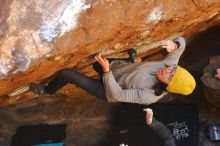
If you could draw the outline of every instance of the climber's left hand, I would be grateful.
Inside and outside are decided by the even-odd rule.
[[[102,66],[104,72],[109,72],[110,70],[109,65],[109,61],[107,59],[103,58],[102,57],[99,53],[95,56],[95,60]]]

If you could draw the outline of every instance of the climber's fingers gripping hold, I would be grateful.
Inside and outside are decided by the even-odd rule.
[[[102,57],[100,54],[98,54],[95,56],[95,60],[102,66],[104,72],[109,72],[110,68],[109,70],[109,63],[107,59],[103,58]]]
[[[165,40],[163,41],[162,42],[162,47],[165,48],[166,48],[166,49],[169,53],[174,51],[177,47],[177,46],[173,40]]]

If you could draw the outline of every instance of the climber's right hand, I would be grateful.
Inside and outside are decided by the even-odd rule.
[[[163,41],[162,42],[162,47],[166,49],[168,53],[169,51],[169,53],[172,52],[176,49],[177,49],[177,44],[172,40],[165,40]]]

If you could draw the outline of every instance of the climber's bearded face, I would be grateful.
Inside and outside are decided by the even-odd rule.
[[[162,82],[166,84],[170,84],[168,83],[170,82],[172,78],[175,73],[177,66],[176,65],[174,66],[166,67],[161,69],[156,72],[156,75],[158,79]]]

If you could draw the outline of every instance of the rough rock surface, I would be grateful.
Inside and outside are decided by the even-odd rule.
[[[12,136],[16,133],[17,128],[22,125],[36,125],[40,123],[43,124],[66,124],[66,135],[64,143],[68,146],[101,146],[106,145],[106,141],[108,144],[108,137],[112,128],[113,128],[112,121],[117,110],[117,104],[109,104],[103,101],[95,100],[87,93],[77,89],[73,93],[77,93],[71,97],[59,96],[43,96],[33,99],[24,101],[15,105],[0,108],[0,145],[9,145],[11,141]]]
[[[114,126],[114,119],[117,119],[117,113],[119,113],[118,109],[120,109],[120,104],[107,103],[100,101],[82,90],[71,85],[68,85],[62,89],[54,96],[38,96],[30,92],[14,97],[6,98],[1,98],[0,103],[2,105],[11,104],[4,107],[0,107],[0,144],[9,145],[11,137],[16,131],[16,128],[22,125],[33,125],[41,123],[58,124],[67,124],[65,144],[68,146],[109,146],[109,135],[111,135],[111,131]],[[195,36],[190,38],[186,50],[181,58],[180,63],[190,71],[197,78],[197,87],[194,93],[188,96],[169,94],[168,102],[183,103],[196,103],[199,108],[199,136],[198,138],[199,146],[220,146],[219,142],[212,142],[207,139],[206,134],[206,127],[208,122],[220,122],[219,111],[213,108],[205,102],[205,96],[201,87],[201,82],[199,82],[201,74],[202,68],[208,64],[208,57],[215,55],[220,55],[219,46],[220,48],[220,27],[218,27],[209,29],[208,31],[202,32]],[[39,98],[32,99],[32,98],[37,97]]]
[[[203,77],[202,75],[201,80],[204,86],[204,91],[206,96],[206,100],[207,100],[209,104],[215,108],[219,108],[220,110],[220,104],[219,106],[220,98],[219,100],[220,94],[220,81],[218,79],[214,78],[214,74],[213,76],[215,70],[220,67],[220,56],[214,56],[216,57],[211,57],[210,60],[209,65],[205,67]]]
[[[0,96],[5,95],[20,87],[35,81],[39,81],[48,77],[63,68],[76,66],[81,69],[85,69],[85,67],[90,65],[94,60],[92,60],[94,54],[102,50],[104,55],[109,56],[124,56],[123,51],[130,47],[136,47],[140,53],[159,45],[158,41],[165,38],[180,35],[188,36],[194,33],[220,23],[220,0],[167,0],[163,1],[159,0],[119,0],[60,0],[56,1],[48,0],[22,0],[18,1],[14,0],[0,0],[0,53]],[[87,69],[82,71],[90,73],[91,69]]]

